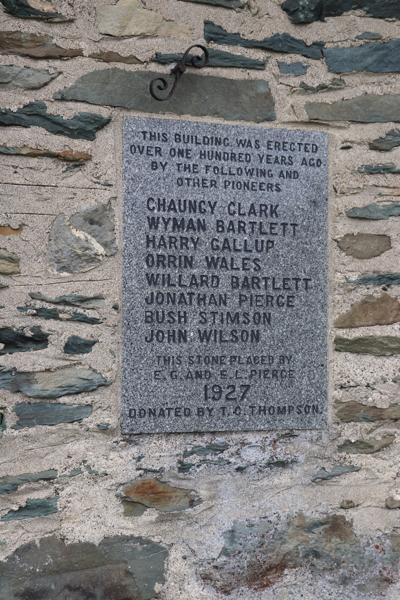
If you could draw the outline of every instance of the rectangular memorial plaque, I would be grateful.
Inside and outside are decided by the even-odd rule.
[[[328,135],[323,133],[148,118],[126,117],[124,134],[125,164],[122,409],[123,433],[322,428],[325,424],[327,404],[327,291]]]

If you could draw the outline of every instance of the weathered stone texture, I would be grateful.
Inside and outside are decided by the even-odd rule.
[[[312,482],[328,481],[334,478],[339,477],[345,474],[360,471],[361,468],[356,466],[350,465],[335,465],[330,473],[325,468],[321,468],[311,479]]]
[[[39,59],[61,59],[70,58],[78,56],[83,56],[83,50],[80,48],[63,48],[54,43],[54,38],[49,35],[42,35],[31,33],[22,33],[15,31],[0,31],[0,54],[12,54]]]
[[[20,273],[20,258],[14,253],[9,252],[4,249],[0,249],[0,274],[9,276],[10,275],[16,275]]]
[[[31,483],[41,481],[49,481],[54,480],[57,476],[57,471],[53,469],[45,471],[36,473],[24,473],[20,475],[14,476],[6,476],[0,478],[0,495],[13,493],[18,490],[19,486],[23,485],[27,483]]]
[[[400,353],[400,337],[392,336],[370,336],[351,338],[345,338],[338,336],[334,338],[335,350],[337,351],[364,354],[371,354],[377,356],[391,356]]]
[[[36,69],[28,67],[18,67],[14,65],[0,65],[0,90],[5,89],[23,88],[24,89],[37,89],[42,87],[57,77],[61,73],[57,71],[51,72],[45,69]]]
[[[346,83],[341,79],[337,78],[333,78],[330,82],[318,84],[317,86],[312,86],[303,82],[301,82],[299,86],[300,90],[302,90],[307,93],[316,93],[333,90],[334,89],[345,87]]]
[[[363,165],[358,168],[358,172],[368,174],[388,174],[393,173],[397,174],[400,173],[400,169],[399,169],[393,164],[382,164],[378,165]]]
[[[308,70],[308,66],[300,62],[288,63],[278,61],[279,70],[281,74],[285,74],[289,75],[300,76],[306,74],[307,70]]]
[[[319,60],[323,55],[324,42],[318,42],[308,45],[301,39],[295,38],[286,33],[280,34],[275,34],[271,37],[258,40],[244,38],[238,33],[230,33],[225,30],[211,21],[204,21],[204,37],[207,42],[213,42],[217,44],[223,44],[234,46],[241,46],[249,48],[259,48],[272,51],[293,54],[299,54],[312,59]]]
[[[400,507],[400,500],[395,498],[391,496],[386,499],[385,504],[386,508],[391,509],[399,509]]]
[[[74,139],[95,140],[97,131],[107,125],[111,119],[102,117],[99,115],[91,113],[79,113],[71,119],[64,119],[60,116],[47,113],[47,107],[45,103],[41,102],[31,102],[31,103],[15,111],[8,109],[0,109],[0,126],[15,126],[29,128],[33,126],[40,127],[56,135],[62,135]]]
[[[363,219],[372,220],[388,220],[392,216],[396,217],[400,215],[400,203],[393,202],[386,205],[380,205],[373,203],[359,208],[357,207],[346,211],[346,215],[351,218]]]
[[[400,19],[400,8],[398,4],[392,0],[329,0],[321,2],[320,0],[287,0],[280,5],[289,15],[293,23],[311,23],[315,21],[323,21],[328,17],[336,17],[353,10],[361,10],[367,16],[384,19]]]
[[[400,404],[392,404],[387,408],[381,408],[369,405],[365,405],[354,401],[349,402],[335,402],[334,405],[337,417],[344,422],[370,422],[386,420],[396,420],[400,419]]]
[[[64,214],[59,215],[53,223],[49,236],[48,255],[48,260],[51,271],[56,274],[76,273],[89,270],[99,265],[105,258],[116,254],[117,250],[115,230],[115,215],[110,205],[98,204],[75,214],[68,219]]]
[[[339,316],[335,321],[335,328],[348,328],[363,327],[379,325],[389,325],[400,321],[400,302],[395,298],[386,293],[382,293],[379,299],[371,295],[364,298],[345,313]]]
[[[340,48],[336,48],[332,47],[324,49],[324,55],[329,71],[335,73],[368,72],[383,73],[400,71],[400,40],[396,39],[385,43],[367,43],[360,46]]]
[[[166,20],[161,13],[145,9],[139,0],[119,0],[116,5],[109,5],[101,6],[96,9],[96,25],[101,33],[117,37],[126,36],[149,36],[172,37],[179,37],[190,39],[191,35],[191,31],[182,23]]]
[[[306,103],[305,108],[310,120],[335,121],[350,121],[364,123],[387,122],[400,122],[400,95],[392,94],[379,95],[373,94],[366,94],[350,99],[344,100],[340,100],[331,104],[323,103]]]
[[[21,147],[0,146],[0,154],[8,155],[32,157],[33,158],[51,158],[58,159],[62,161],[78,163],[89,160],[93,157],[86,152],[75,152],[71,150],[55,151],[45,150],[28,147],[27,146]]]
[[[47,0],[0,0],[4,8],[5,12],[15,17],[30,19],[38,19],[53,22],[60,22],[73,21],[73,17],[67,17],[55,11],[53,5]]]
[[[132,536],[116,536],[103,539],[98,545],[86,542],[67,544],[54,537],[44,537],[38,545],[33,541],[20,547],[4,561],[0,563],[0,576],[2,583],[0,591],[0,600],[20,600],[21,598],[53,600],[87,599],[106,600],[152,600],[155,596],[154,585],[164,583],[164,569],[168,551],[164,546],[148,539]]]
[[[396,129],[392,129],[384,137],[376,139],[369,143],[369,148],[372,150],[383,151],[389,151],[396,147],[400,146],[400,130]]]
[[[91,340],[85,339],[75,335],[69,337],[64,347],[64,353],[69,354],[83,354],[90,353],[93,347],[97,342],[97,340]]]
[[[2,327],[0,330],[0,342],[3,346],[0,350],[0,355],[18,352],[24,352],[41,350],[47,348],[49,335],[42,331],[40,327],[32,327],[26,334],[21,330],[16,330],[10,327]]]
[[[202,502],[193,491],[175,487],[151,477],[145,477],[126,485],[123,489],[123,497],[122,501],[125,516],[140,516],[149,508],[153,508],[161,512],[173,512],[185,510],[193,507]]]
[[[105,51],[100,51],[95,53],[91,53],[88,57],[95,59],[100,60],[107,63],[112,62],[116,62],[128,64],[140,64],[143,62],[133,55],[125,55],[127,56],[122,55],[117,52],[113,51],[107,51],[103,50]]]
[[[99,324],[103,321],[96,317],[91,317],[83,313],[75,311],[71,313],[59,311],[57,308],[51,308],[51,309],[42,307],[38,308],[29,305],[22,307],[16,307],[19,312],[25,313],[29,316],[41,318],[47,320],[70,321],[83,322],[89,324]]]
[[[33,299],[49,303],[70,306],[76,306],[87,309],[94,309],[101,308],[105,306],[104,296],[101,294],[97,294],[93,296],[87,296],[79,294],[71,294],[54,298],[44,295],[39,292],[29,292],[29,296]]]
[[[19,372],[11,368],[3,369],[0,373],[0,389],[4,389],[13,392],[21,392],[31,398],[44,399],[52,399],[67,395],[91,391],[96,389],[101,386],[105,386],[111,384],[103,376],[96,372],[89,369],[81,369],[74,367],[67,367],[67,368],[54,371],[34,372]],[[38,406],[33,404],[33,407]]]
[[[130,72],[117,69],[109,69],[90,73],[78,79],[74,85],[56,93],[53,98],[61,100],[76,100],[96,104],[104,104],[112,106],[119,106],[148,113],[159,113],[189,114],[195,116],[209,116],[220,117],[227,120],[242,120],[258,122],[275,120],[275,104],[267,82],[263,80],[236,80],[219,77],[197,75],[190,73],[181,78],[176,94],[165,104],[149,97],[149,84],[155,78],[160,77],[160,73],[147,71]]]
[[[396,436],[392,435],[379,439],[375,439],[371,438],[366,440],[364,439],[359,439],[355,441],[347,440],[338,446],[338,452],[344,452],[350,454],[374,454],[385,448],[389,446],[396,440]]]
[[[58,497],[52,497],[54,498],[40,499],[36,499],[28,498],[25,506],[23,506],[15,510],[11,510],[4,515],[0,520],[5,522],[28,519],[39,517],[47,516],[58,512]]]
[[[358,233],[356,234],[348,234],[337,240],[338,246],[347,256],[351,256],[358,259],[367,259],[379,256],[390,249],[391,249],[391,238],[385,235]]]
[[[30,428],[38,426],[52,426],[64,423],[71,423],[83,420],[92,414],[92,405],[86,405],[80,406],[76,405],[56,404],[45,402],[40,402],[36,403],[21,403],[16,406],[14,410],[18,418],[17,423],[11,427],[17,430],[25,428]]]
[[[353,283],[365,285],[380,285],[384,286],[399,285],[400,283],[400,273],[384,273],[377,275],[365,275],[355,280],[349,280],[348,283]]]
[[[199,4],[203,4],[217,6],[227,8],[244,8],[245,4],[239,0],[179,0],[179,1]]]

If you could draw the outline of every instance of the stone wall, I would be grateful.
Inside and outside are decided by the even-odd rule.
[[[399,271],[400,161],[400,11],[398,1],[301,0],[118,0],[0,0],[1,219],[0,224],[0,447],[0,599],[209,600],[223,597],[258,600],[399,599],[400,487],[398,466],[400,275]],[[119,343],[123,116],[144,114],[212,121],[221,120],[272,127],[318,130],[330,133],[330,380],[330,418],[327,430],[122,436],[119,429]],[[165,73],[190,44],[206,42],[211,54],[209,68],[185,75],[172,101],[163,104],[151,100],[146,89],[154,73]],[[184,91],[189,89],[199,91],[189,100]]]

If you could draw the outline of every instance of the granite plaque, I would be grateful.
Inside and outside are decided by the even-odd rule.
[[[124,145],[125,163],[123,313],[122,432],[127,433],[324,428],[327,408],[327,292],[328,136],[324,133],[134,117],[125,118]]]

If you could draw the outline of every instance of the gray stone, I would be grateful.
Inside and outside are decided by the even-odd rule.
[[[366,440],[360,439],[355,441],[347,440],[343,443],[338,446],[338,452],[344,452],[350,454],[372,454],[376,453],[385,448],[389,446],[396,440],[396,436],[392,435],[379,439],[375,439],[371,438]]]
[[[357,337],[349,339],[338,336],[334,339],[335,348],[336,351],[362,354],[371,354],[377,356],[390,356],[400,354],[400,337],[392,336],[373,336]]]
[[[27,483],[31,483],[41,481],[48,481],[53,480],[57,478],[57,471],[53,469],[36,473],[25,473],[20,475],[14,476],[6,476],[0,478],[0,495],[5,494],[9,494],[14,492],[18,490],[18,487]]]
[[[255,69],[264,69],[268,61],[268,57],[263,60],[259,60],[211,48],[208,51],[208,67],[233,67]],[[167,64],[180,62],[184,54],[165,54],[157,52],[154,61],[163,64]],[[190,54],[187,58],[186,64],[190,65],[192,58],[197,54]]]
[[[366,43],[360,46],[348,47],[332,47],[324,49],[324,55],[326,63],[330,72],[339,73],[362,72],[373,72],[377,73],[400,72],[400,38],[383,43]]]
[[[140,516],[149,508],[153,508],[161,512],[175,512],[189,509],[201,503],[201,499],[191,490],[175,487],[160,481],[153,477],[146,477],[137,480],[125,486],[123,490],[122,504],[124,509],[124,516]]]
[[[400,507],[400,500],[396,499],[391,496],[386,499],[385,504],[386,508],[391,509],[399,509]]]
[[[96,344],[98,340],[91,340],[85,339],[75,335],[69,337],[64,347],[64,353],[69,354],[84,354],[92,352],[92,347]]]
[[[44,537],[38,546],[35,540],[20,547],[0,563],[0,578],[2,582],[0,593],[0,600],[79,600],[151,600],[157,595],[154,589],[156,584],[162,585],[165,580],[164,576],[165,562],[168,556],[168,550],[162,545],[145,538],[130,536],[116,536],[101,540],[99,544],[84,542],[68,544],[54,537]]]
[[[356,39],[363,40],[374,40],[381,39],[381,34],[372,32],[364,32],[363,34],[356,36]]]
[[[58,506],[57,506],[59,498],[57,497],[42,499],[34,499],[28,498],[25,506],[19,508],[15,510],[11,510],[2,517],[1,517],[0,521],[7,522],[11,521],[28,519],[47,516],[58,512]]]
[[[37,101],[38,102],[32,102],[17,110],[5,109],[0,109],[0,126],[19,126],[29,128],[33,126],[40,127],[56,135],[62,135],[74,139],[83,139],[91,141],[95,139],[97,131],[107,125],[112,120],[109,118],[105,118],[97,114],[82,112],[70,119],[65,119],[60,116],[47,113],[47,107],[45,103]]]
[[[0,89],[12,89],[16,88],[31,89],[37,89],[42,87],[57,77],[60,73],[59,71],[51,72],[45,69],[36,69],[28,67],[18,67],[14,65],[0,65]]]
[[[206,446],[194,446],[189,450],[184,451],[183,458],[186,458],[193,455],[200,456],[217,455],[224,452],[229,448],[229,444],[223,442],[221,443],[217,443],[209,444]]]
[[[361,173],[370,174],[389,174],[393,173],[396,174],[400,173],[400,169],[399,169],[393,164],[381,164],[377,165],[362,165],[356,170]]]
[[[346,86],[345,82],[341,79],[337,78],[333,78],[330,82],[326,83],[322,83],[316,86],[312,86],[305,83],[301,82],[299,87],[306,92],[311,93],[317,93],[334,89],[340,88]]]
[[[368,144],[371,150],[384,151],[389,151],[396,147],[400,146],[400,130],[394,129],[388,132],[383,138],[379,138]]]
[[[400,273],[384,273],[386,274],[372,275],[363,275],[360,279],[352,280],[348,280],[347,283],[354,283],[364,285],[380,285],[384,286],[399,285],[400,283]]]
[[[74,367],[69,367],[55,371],[31,372],[19,372],[12,368],[3,369],[0,373],[0,389],[4,389],[14,392],[20,392],[32,398],[43,399],[52,399],[67,395],[91,391],[96,389],[101,386],[105,386],[110,385],[110,382],[97,372],[87,369],[81,369]],[[34,407],[38,405],[30,405]]]
[[[204,4],[222,7],[229,8],[244,8],[245,4],[239,0],[178,0],[181,1],[193,3]]]
[[[91,160],[92,156],[85,152],[76,152],[68,149],[61,151],[53,151],[45,149],[38,149],[25,146],[21,147],[0,146],[0,154],[23,156],[37,158],[53,158],[69,162],[80,163],[87,160]],[[21,232],[22,228],[20,228]]]
[[[379,95],[373,94],[367,94],[350,99],[336,101],[331,104],[323,103],[306,103],[305,108],[310,120],[335,121],[348,121],[364,123],[387,122],[400,122],[400,95],[390,94]]]
[[[204,561],[198,571],[203,584],[214,587],[218,595],[233,597],[255,597],[265,595],[275,596],[274,589],[285,588],[286,577],[289,571],[296,582],[296,569],[299,576],[306,571],[312,581],[317,580],[331,589],[332,581],[337,582],[337,594],[329,594],[323,598],[343,597],[343,588],[345,597],[359,600],[369,597],[377,598],[383,596],[390,585],[391,579],[381,577],[381,573],[397,569],[400,551],[377,553],[372,556],[369,550],[373,544],[386,547],[386,538],[364,539],[357,537],[353,530],[351,521],[340,515],[333,514],[320,517],[309,516],[301,513],[282,517],[269,513],[265,518],[234,522],[231,529],[224,533],[224,546],[219,556],[215,559]],[[365,595],[361,590],[368,591]]]
[[[38,351],[48,347],[48,342],[49,334],[42,331],[40,327],[32,327],[30,330],[30,334],[26,334],[20,330],[16,330],[10,327],[2,327],[0,330],[0,342],[3,346],[0,350],[0,355],[3,355],[18,352]]]
[[[342,500],[340,503],[340,508],[347,510],[350,509],[354,508],[358,505],[353,501],[351,500]]]
[[[335,321],[335,328],[350,328],[392,324],[400,321],[400,302],[395,298],[383,292],[379,298],[377,298],[371,295],[367,296],[357,303],[348,311],[338,317]]]
[[[70,87],[56,93],[53,98],[61,100],[77,100],[94,104],[118,106],[148,113],[172,113],[180,115],[187,114],[195,116],[210,116],[223,118],[227,120],[242,120],[258,122],[275,120],[275,104],[267,82],[263,80],[238,80],[188,73],[180,80],[178,89],[171,99],[164,103],[150,98],[149,85],[152,80],[160,77],[160,73],[148,71],[128,71],[117,69],[108,69],[101,71],[95,71],[81,77]]]
[[[358,207],[346,211],[346,215],[350,218],[364,219],[369,220],[388,220],[391,216],[395,217],[400,216],[400,203],[395,202],[385,205],[379,205],[374,203],[363,207],[358,208]]]
[[[115,228],[115,215],[110,205],[97,204],[78,213],[73,214],[69,219],[63,214],[59,215],[53,223],[49,236],[48,253],[48,261],[52,272],[56,274],[70,274],[89,270],[98,266],[105,258],[116,254],[117,250]]]
[[[315,21],[323,21],[328,17],[336,17],[350,11],[357,10],[363,11],[366,16],[384,19],[400,19],[400,6],[392,0],[322,0],[290,0],[286,0],[281,6],[288,14],[294,24],[304,23],[311,23]]]
[[[326,378],[326,344],[327,134],[128,116],[125,120],[125,216],[123,343],[122,392],[123,396],[121,420],[123,433],[190,431],[219,431],[300,428],[319,428],[325,424]],[[255,366],[261,354],[267,378],[274,366],[285,365],[280,383],[261,379],[255,375]],[[150,143],[149,132],[159,141],[159,161],[168,163],[165,170],[145,152]],[[250,300],[251,290],[258,286],[272,304],[255,309]],[[280,158],[283,147],[293,149],[293,164],[290,170],[281,166]],[[167,263],[168,243],[174,244],[179,231],[180,256]],[[235,362],[210,363],[211,356],[236,357]],[[178,170],[189,161],[196,166],[193,173]],[[245,231],[237,229],[238,213],[244,217]],[[286,306],[278,308],[284,289],[289,300]],[[177,150],[183,148],[186,158],[172,159]],[[167,313],[171,308],[174,313],[169,324]],[[224,466],[223,460],[207,465]],[[264,399],[268,387],[268,402]]]
[[[54,320],[71,321],[84,322],[90,324],[99,324],[103,321],[95,317],[90,317],[84,313],[76,312],[68,313],[62,312],[54,308],[50,309],[46,308],[37,308],[33,306],[29,306],[22,307],[17,307],[17,311],[24,313],[29,313],[29,316],[40,318],[44,318],[46,320]]]
[[[306,74],[309,67],[300,62],[288,63],[278,61],[279,70],[281,74],[300,76]]]
[[[39,2],[32,0],[0,0],[4,7],[5,12],[15,17],[30,19],[38,19],[53,22],[64,22],[73,21],[74,18],[65,16],[55,11],[51,3],[47,0],[44,2]]]
[[[1,411],[0,414],[0,438],[3,432],[6,428],[6,424],[4,415]]]
[[[91,296],[87,296],[79,294],[71,294],[53,298],[44,295],[39,292],[29,292],[29,296],[33,299],[49,303],[71,306],[76,306],[87,309],[97,309],[105,306],[104,296],[102,294],[98,294]]]
[[[339,419],[344,422],[372,422],[386,420],[396,420],[400,419],[400,404],[392,404],[386,408],[380,408],[373,406],[369,406],[353,401],[350,402],[335,402],[334,407],[336,410],[336,414]]]
[[[280,34],[275,34],[271,37],[260,40],[255,40],[243,38],[239,33],[230,33],[225,30],[211,21],[204,21],[204,37],[207,42],[213,42],[217,44],[236,46],[241,46],[249,48],[259,48],[277,52],[293,54],[299,54],[312,59],[318,60],[322,58],[324,42],[315,42],[308,46],[303,40],[295,38],[286,33]]]
[[[69,49],[62,48],[54,43],[54,37],[50,35],[41,35],[30,33],[23,33],[16,31],[0,31],[0,54],[7,54],[25,56],[37,59],[67,59],[78,56],[83,56],[83,51],[81,48]]]
[[[93,53],[89,55],[89,58],[94,58],[92,59],[100,60],[107,63],[112,62],[117,62],[127,64],[142,64],[143,61],[139,60],[136,56],[132,55],[128,55],[124,56],[114,51],[98,51],[100,52]]]
[[[347,234],[337,240],[339,248],[344,251],[346,255],[359,259],[369,259],[378,256],[391,249],[391,238],[386,235],[372,234],[358,233],[356,234]]]
[[[20,258],[14,253],[9,252],[3,249],[0,249],[0,274],[9,276],[10,275],[15,275],[20,273]]]
[[[29,428],[37,426],[51,426],[63,423],[71,423],[83,420],[92,414],[92,405],[86,405],[80,406],[76,405],[56,404],[45,402],[32,403],[22,403],[17,405],[13,410],[18,417],[18,422],[11,428],[17,430],[25,428]]]
[[[354,466],[350,465],[337,465],[333,467],[332,472],[327,472],[325,468],[320,469],[311,479],[312,482],[326,481],[330,480],[334,478],[339,477],[347,473],[356,472],[361,470],[361,467]]]
[[[101,33],[108,35],[120,37],[125,36],[145,36],[174,37],[191,39],[191,31],[184,23],[165,19],[161,13],[146,9],[140,0],[120,0],[114,5],[104,5],[96,8],[96,25]]]

